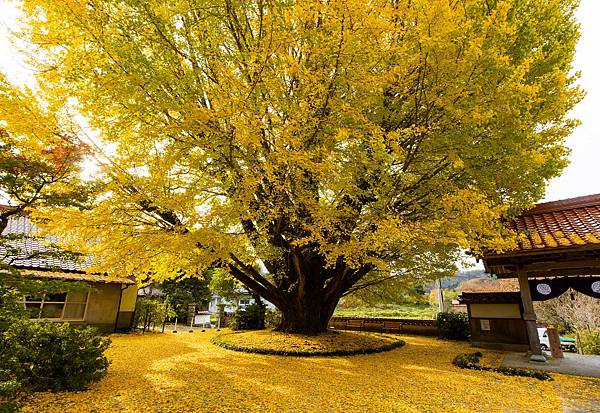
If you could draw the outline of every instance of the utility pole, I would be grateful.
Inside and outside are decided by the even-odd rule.
[[[442,288],[441,279],[437,279],[437,286],[436,291],[438,307],[438,313],[440,313],[444,312],[444,303],[443,292]]]

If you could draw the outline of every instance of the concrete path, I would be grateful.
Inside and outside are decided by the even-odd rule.
[[[571,375],[596,378],[600,377],[600,356],[564,353],[564,359],[550,359],[545,363],[533,362],[529,361],[529,357],[523,353],[517,353],[513,352],[505,355],[502,366],[508,367],[539,370],[554,372]],[[597,389],[597,391],[591,390],[591,392],[581,393],[570,391],[566,394],[565,389],[556,388],[565,401],[563,404],[563,413],[581,413],[600,412],[600,381],[589,378],[587,385],[588,389]]]
[[[523,353],[512,352],[505,355],[502,366],[508,367],[539,370],[562,373],[571,375],[600,378],[600,356],[575,354],[571,353],[564,353],[564,359],[549,359],[546,363],[530,362],[528,356]]]

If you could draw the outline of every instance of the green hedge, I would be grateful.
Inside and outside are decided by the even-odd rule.
[[[489,371],[498,372],[508,376],[515,376],[530,377],[542,380],[554,380],[548,373],[540,371],[521,369],[506,367],[499,367],[497,368],[479,365],[479,363],[482,353],[478,352],[469,354],[465,353],[457,356],[453,359],[453,364],[460,368],[483,371]]]

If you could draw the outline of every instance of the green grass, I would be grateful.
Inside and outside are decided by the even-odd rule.
[[[414,304],[398,305],[390,304],[388,305],[381,305],[373,307],[336,308],[333,316],[348,317],[390,318],[419,319],[429,320],[433,318],[434,310],[432,306],[428,304]]]

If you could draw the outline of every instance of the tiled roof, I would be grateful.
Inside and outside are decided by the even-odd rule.
[[[37,231],[37,228],[32,224],[27,215],[11,216],[8,223],[1,235],[18,234],[24,235],[27,237],[15,241],[10,244],[21,251],[18,255],[10,257],[10,265],[17,267],[32,268],[44,270],[83,271],[85,267],[89,266],[88,262],[81,263],[68,260],[62,260],[55,257],[34,257],[37,254],[50,252],[50,248],[41,240],[33,236]],[[54,237],[47,237],[45,241],[55,242],[58,240]],[[5,249],[0,245],[0,257],[6,254]]]
[[[85,268],[89,267],[90,261],[89,259],[82,263],[68,260],[62,260],[55,257],[31,258],[37,253],[49,252],[50,248],[43,240],[34,236],[37,231],[36,227],[32,224],[27,215],[10,216],[9,223],[1,235],[18,234],[27,236],[10,243],[21,252],[16,256],[10,256],[10,265],[20,270],[20,274],[34,278],[43,279],[69,280],[102,283],[135,284],[133,280],[123,277],[113,277],[105,275],[85,273]],[[6,251],[0,244],[0,259],[6,255]],[[45,241],[58,242],[56,237],[47,237]],[[0,211],[11,208],[0,204]]]
[[[34,278],[41,279],[52,279],[70,281],[82,281],[100,283],[136,284],[133,280],[122,277],[111,277],[97,274],[77,273],[55,272],[43,271],[21,270],[20,274]]]
[[[519,245],[516,251],[550,250],[583,246],[592,246],[597,243],[600,249],[600,194],[596,194],[553,202],[541,203],[509,222],[507,226],[517,232],[520,236]]]

